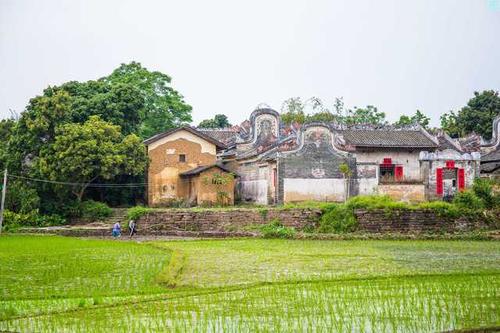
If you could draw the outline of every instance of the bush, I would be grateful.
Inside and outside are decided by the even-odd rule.
[[[137,220],[141,217],[152,211],[152,209],[150,208],[145,207],[141,206],[134,206],[136,207],[129,208],[127,211],[127,216],[128,220]]]
[[[353,212],[353,209],[349,207],[345,204],[340,204],[333,206],[321,216],[320,224],[317,232],[324,233],[343,233],[356,231],[358,224]]]
[[[26,214],[30,212],[38,209],[40,205],[40,199],[35,189],[28,186],[27,185],[16,180],[13,181],[8,184],[8,194],[5,200],[5,208],[13,212],[21,213]]]
[[[486,208],[491,209],[499,206],[500,204],[499,195],[494,195],[493,191],[493,187],[491,181],[486,179],[482,179],[478,178],[474,182],[472,189],[475,195],[481,199],[483,203]]]
[[[461,209],[472,210],[479,210],[484,209],[484,205],[482,200],[477,196],[476,196],[474,192],[468,190],[466,191],[458,192],[455,196],[453,200],[453,204],[457,206],[457,207]]]
[[[6,231],[14,231],[21,227],[44,227],[48,226],[61,225],[66,223],[65,219],[58,215],[39,215],[38,211],[34,210],[28,213],[16,213],[5,209],[4,213],[4,217],[3,226]]]
[[[295,228],[291,227],[285,227],[279,219],[273,219],[270,223],[265,225],[261,227],[261,231],[264,238],[278,238],[287,239],[294,238],[296,233]]]
[[[102,220],[112,215],[112,209],[108,207],[105,203],[93,201],[94,200],[88,200],[81,203],[80,207],[81,213],[81,217],[88,220]]]
[[[435,211],[439,215],[445,217],[458,218],[461,214],[460,209],[455,205],[452,204],[448,202],[440,201],[430,201],[432,202],[427,202],[421,203],[416,206],[417,209],[425,209]]]
[[[351,198],[346,202],[346,206],[352,209],[365,209],[369,210],[378,209],[409,209],[409,205],[403,202],[399,202],[395,201],[390,197],[385,195],[368,195],[364,196],[358,196]]]

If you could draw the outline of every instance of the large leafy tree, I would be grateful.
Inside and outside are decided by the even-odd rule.
[[[222,114],[216,114],[213,119],[208,119],[201,121],[199,125],[197,126],[200,128],[227,128],[231,126],[226,115]]]
[[[122,133],[127,134],[134,133],[138,133],[144,117],[144,111],[145,103],[141,91],[133,85],[120,83],[112,84],[102,81],[92,81],[80,82],[72,81],[64,84],[58,87],[51,87],[43,91],[45,95],[60,91],[67,92],[71,98],[71,111],[70,122],[82,123],[89,119],[91,115],[98,115],[104,120],[120,126]]]
[[[424,128],[428,128],[430,122],[430,118],[428,117],[423,113],[419,110],[416,110],[416,112],[413,116],[401,115],[398,121],[394,123],[394,125],[401,126],[410,125],[415,123],[419,124]]]
[[[102,120],[97,116],[92,116],[83,124],[73,123],[63,124],[57,128],[55,141],[49,148],[44,150],[38,160],[38,167],[42,175],[53,181],[76,183],[72,192],[80,202],[86,190],[90,184],[98,179],[111,179],[120,174],[135,175],[143,173],[147,164],[146,151],[138,136],[131,134],[124,137],[121,132],[120,127]]]
[[[112,84],[117,84],[119,83],[131,85],[139,90],[144,100],[144,118],[141,124],[138,134],[143,138],[149,137],[169,129],[192,121],[191,114],[192,107],[185,102],[183,96],[171,86],[171,77],[166,74],[156,71],[150,71],[137,62],[132,62],[128,64],[123,64],[112,72],[112,74],[100,80]]]
[[[459,110],[456,114],[451,110],[450,113],[446,114],[441,117],[441,127],[449,132],[449,134],[454,136],[465,135],[469,133],[474,132],[480,135],[486,139],[490,139],[492,134],[492,122],[494,118],[500,115],[500,99],[498,91],[491,90],[487,90],[480,93],[478,92],[474,92],[474,97],[469,100],[466,106]]]

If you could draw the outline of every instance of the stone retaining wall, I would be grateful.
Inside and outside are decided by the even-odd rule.
[[[269,223],[273,219],[278,218],[285,226],[294,227],[300,230],[308,225],[315,224],[321,215],[320,209],[291,209],[287,210],[277,209],[239,209],[237,210],[218,211],[214,210],[197,211],[189,210],[168,210],[151,212],[140,218],[137,223],[139,230],[147,230],[153,233],[161,234],[166,232],[179,231],[206,232],[233,232],[240,231],[253,226]]]
[[[456,219],[443,216],[440,216],[437,212],[430,210],[398,210],[386,211],[382,210],[356,210],[354,213],[359,225],[359,231],[374,233],[418,233],[427,232],[432,233],[469,231],[487,227],[479,221],[472,221],[462,217]]]

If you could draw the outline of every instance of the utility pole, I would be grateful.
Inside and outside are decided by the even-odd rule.
[[[3,220],[3,217],[5,201],[6,194],[7,180],[7,168],[5,168],[3,182],[2,190],[2,194],[0,206],[0,235],[2,231]]]

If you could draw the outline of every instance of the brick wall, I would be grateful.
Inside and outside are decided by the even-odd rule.
[[[321,216],[321,211],[317,209],[292,209],[288,210],[272,209],[267,210],[247,209],[238,209],[225,211],[207,210],[202,211],[184,210],[169,210],[152,212],[140,218],[138,222],[138,227],[141,234],[171,234],[191,232],[196,233],[210,233],[228,236],[237,236],[243,231],[256,230],[251,228],[268,222],[275,218],[279,219],[284,225],[296,228],[300,230],[309,225],[315,225]],[[464,218],[452,219],[440,216],[435,212],[427,210],[412,211],[402,210],[389,211],[379,210],[368,211],[364,210],[356,210],[355,215],[359,224],[359,231],[371,233],[391,233],[452,232],[472,230],[485,227],[485,225],[477,221],[470,221]]]
[[[142,232],[147,230],[159,234],[180,231],[211,232],[231,232],[243,230],[248,227],[267,223],[277,217],[284,225],[301,229],[319,219],[321,212],[319,209],[297,209],[283,210],[271,209],[267,210],[247,209],[239,209],[237,210],[218,211],[212,210],[197,211],[189,210],[169,210],[153,212],[141,217],[138,221],[138,228]]]
[[[433,211],[429,210],[397,210],[393,211],[377,210],[368,211],[366,210],[358,210],[354,212],[359,225],[359,231],[374,233],[396,232],[403,233],[438,232],[448,232],[467,231],[487,227],[479,221],[471,221],[463,217],[455,219],[444,217]]]

